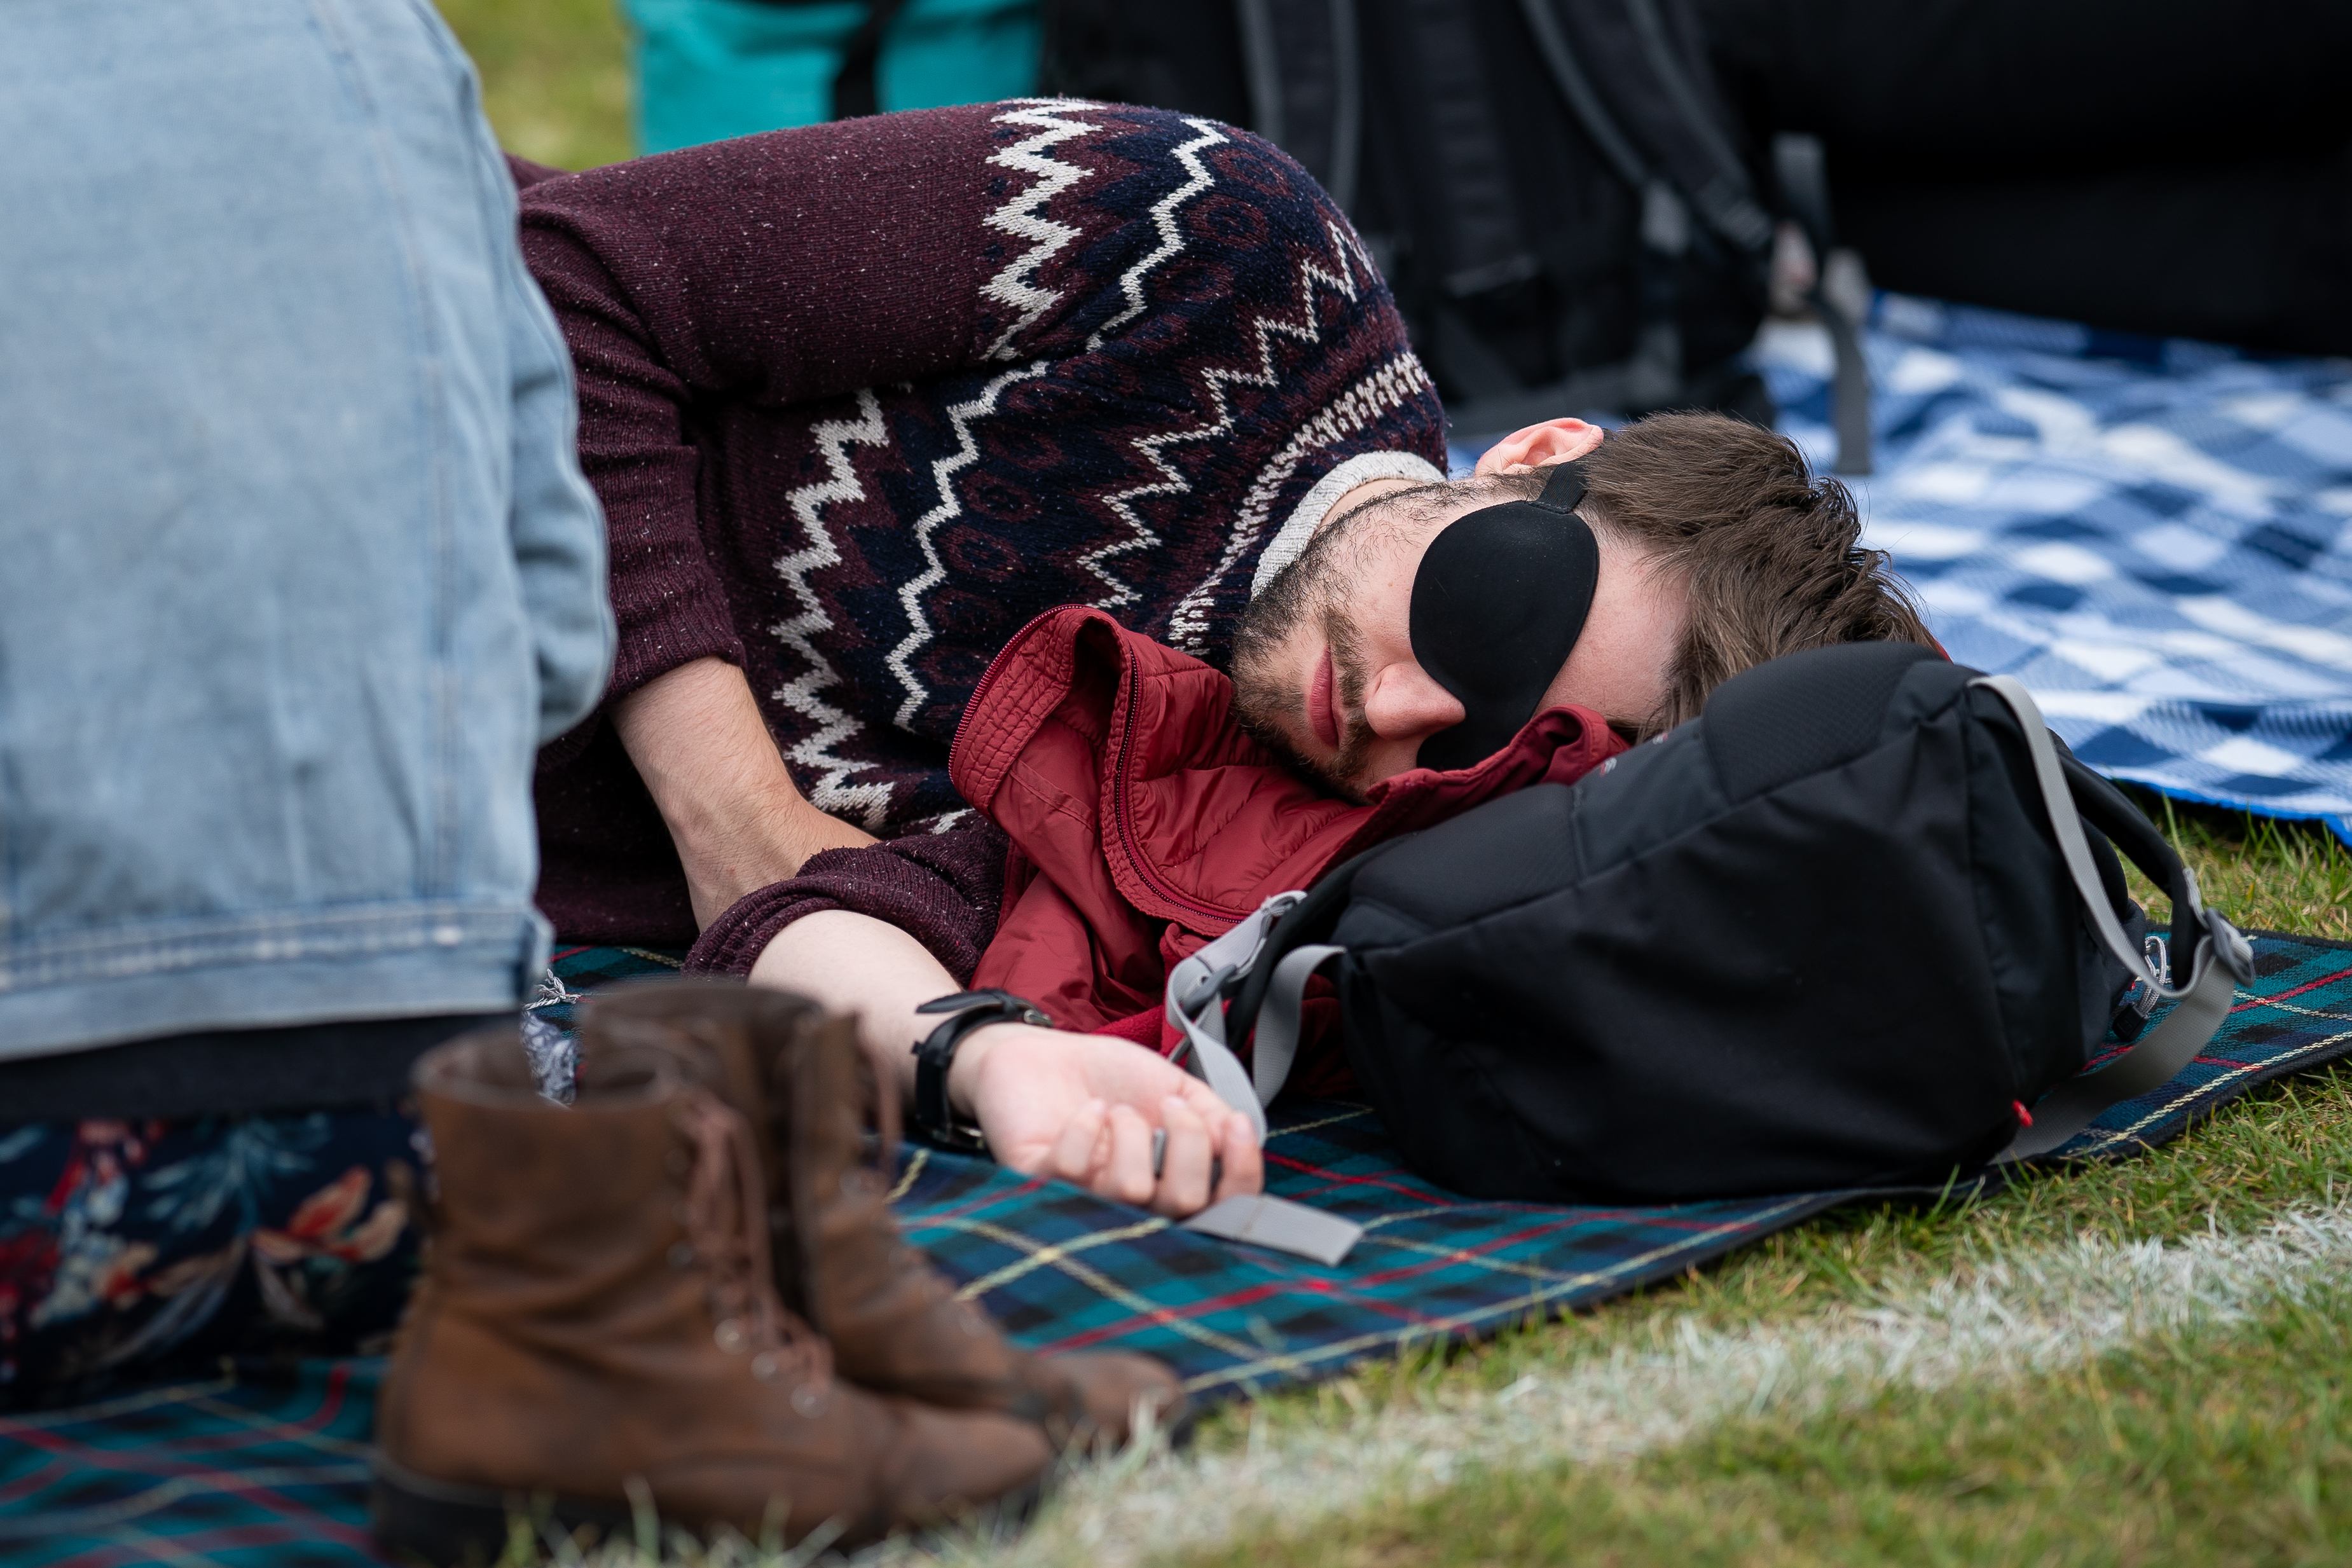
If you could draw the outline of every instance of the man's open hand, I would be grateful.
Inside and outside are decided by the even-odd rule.
[[[961,1045],[950,1077],[950,1096],[975,1115],[999,1163],[1025,1173],[1060,1177],[1101,1195],[1173,1217],[1189,1216],[1217,1199],[1262,1190],[1263,1164],[1254,1129],[1246,1117],[1225,1105],[1208,1086],[1158,1055],[1126,1040],[1008,1024],[975,1030]],[[1154,1176],[1154,1130],[1166,1131],[1165,1147]]]
[[[1101,1195],[1172,1216],[1188,1215],[1225,1196],[1255,1194],[1263,1188],[1263,1163],[1251,1120],[1223,1104],[1206,1085],[1151,1051],[1128,1041],[1008,1023],[979,1027],[964,1037],[951,1065],[947,1085],[951,1104],[978,1121],[998,1161],[1024,1173],[1060,1176]],[[798,993],[837,1013],[859,1016],[862,1040],[881,1082],[911,1098],[917,1075],[911,1047],[937,1026],[921,1005],[962,988],[933,954],[906,931],[855,910],[822,910],[795,920],[772,939],[751,967],[751,983]],[[1154,1173],[1154,1130],[1165,1131],[1165,1146]]]

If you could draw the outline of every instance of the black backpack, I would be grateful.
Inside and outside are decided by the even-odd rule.
[[[1222,1092],[1269,1099],[1289,1068],[1307,974],[1329,964],[1339,990],[1346,1054],[1362,1088],[1416,1170],[1473,1196],[1551,1202],[1654,1203],[1827,1189],[1937,1185],[1996,1162],[2054,1149],[2109,1104],[2163,1084],[2210,1037],[2252,965],[2245,939],[2201,905],[2195,881],[2140,811],[2054,742],[2021,684],[1954,665],[1916,646],[1878,643],[1833,647],[1773,660],[1727,681],[1696,719],[1572,785],[1538,785],[1365,853],[1261,912],[1171,975],[1170,1008]],[[2193,976],[2179,991],[2126,893],[2116,847],[2168,891],[2175,910],[2169,949]],[[2105,1039],[2134,1039],[2158,998],[2179,1005],[2116,1062],[2077,1078]],[[1255,1059],[1247,1076],[1221,1044],[1255,1024]]]
[[[1244,0],[1231,6],[1141,7],[1112,0],[1046,0],[1045,79],[1048,90],[1178,109],[1246,124],[1296,156],[1352,217],[1386,277],[1458,431],[1496,434],[1559,415],[1708,405],[1770,424],[1774,408],[1760,381],[1738,360],[1765,314],[1777,212],[1804,224],[1817,257],[1832,255],[1818,145],[1794,142],[1768,160],[1750,145],[1715,82],[1688,0]],[[1841,470],[1868,472],[1867,395],[1851,287],[1813,293],[1838,348]]]

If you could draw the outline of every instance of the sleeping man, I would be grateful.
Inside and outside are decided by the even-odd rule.
[[[622,654],[603,709],[541,756],[541,904],[568,941],[693,946],[689,968],[748,975],[860,1015],[869,1052],[934,1134],[982,1139],[1002,1162],[1178,1215],[1261,1179],[1249,1124],[1160,1053],[1159,989],[1170,963],[1344,854],[1532,782],[1575,778],[1631,742],[1693,715],[1721,679],[1759,660],[1825,642],[1927,635],[1860,534],[1850,500],[1776,436],[1718,416],[1661,416],[1616,435],[1563,417],[1506,437],[1465,480],[1445,480],[1442,414],[1380,279],[1342,216],[1282,153],[1227,126],[1157,112],[1054,100],[886,116],[731,142],[531,184],[524,193],[524,251],[564,327],[580,376],[582,459],[607,512]],[[1036,1005],[949,1020],[919,1009],[968,985],[1002,988]]]

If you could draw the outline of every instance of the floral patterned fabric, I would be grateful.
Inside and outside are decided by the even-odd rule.
[[[342,1354],[367,1348],[394,1328],[417,1267],[416,1196],[424,1135],[420,1123],[392,1107],[232,1117],[0,1124],[0,1405],[40,1404],[212,1363],[224,1356]]]

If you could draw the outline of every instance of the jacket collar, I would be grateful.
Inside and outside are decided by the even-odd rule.
[[[1013,637],[977,685],[950,751],[950,777],[966,798],[996,820],[1034,858],[1043,832],[1024,818],[1092,815],[1091,833],[1118,892],[1139,910],[1199,931],[1223,930],[1284,887],[1305,887],[1326,867],[1382,840],[1439,823],[1486,801],[1539,783],[1571,783],[1626,747],[1595,711],[1573,706],[1549,709],[1533,717],[1505,749],[1474,767],[1446,773],[1419,768],[1379,782],[1360,805],[1339,799],[1287,769],[1234,721],[1231,681],[1207,665],[1120,626],[1101,610],[1069,605],[1040,616]],[[1004,790],[1017,771],[1024,789]]]

